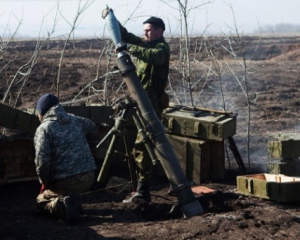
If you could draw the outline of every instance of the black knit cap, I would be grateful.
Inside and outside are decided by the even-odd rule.
[[[51,93],[47,93],[47,94],[42,95],[39,99],[37,103],[37,107],[36,107],[38,112],[43,116],[45,115],[50,108],[58,104],[59,102],[58,98],[52,94]]]
[[[164,30],[165,30],[165,25],[162,19],[160,18],[158,18],[153,16],[151,17],[145,21],[144,20],[143,24],[148,23],[161,28]]]

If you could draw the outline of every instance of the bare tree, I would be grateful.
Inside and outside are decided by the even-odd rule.
[[[194,101],[192,91],[193,80],[192,77],[192,69],[190,55],[191,48],[189,24],[189,17],[192,11],[194,11],[204,6],[205,5],[214,2],[209,0],[201,3],[197,1],[179,0],[160,0],[164,3],[169,5],[169,6],[178,10],[180,16],[178,20],[180,28],[179,46],[180,50],[180,55],[177,68],[181,75],[182,86],[183,88],[185,100],[185,104],[190,103],[194,107]],[[177,3],[179,7],[173,7],[172,3]],[[189,98],[188,100],[187,95]]]
[[[67,45],[71,37],[78,25],[79,18],[84,11],[96,0],[86,1],[82,6],[81,3],[83,1],[79,0],[77,12],[72,23],[67,20],[64,16],[62,12],[61,11],[61,15],[70,26],[71,28],[64,43],[63,50],[62,48],[61,55],[59,61],[58,67],[58,71],[56,84],[57,88],[57,96],[59,99],[60,93],[60,84],[61,78],[62,64]]]
[[[247,60],[245,54],[244,43],[240,33],[238,29],[236,20],[234,10],[231,4],[228,5],[231,10],[233,18],[234,24],[234,29],[235,36],[233,37],[226,35],[228,43],[228,48],[223,45],[222,47],[237,61],[242,68],[243,72],[242,76],[238,76],[235,71],[231,68],[230,64],[226,61],[224,62],[238,83],[246,100],[247,116],[247,126],[246,130],[247,142],[247,150],[248,168],[250,168],[250,136],[251,114],[251,108],[252,102],[249,96],[249,89],[248,85],[249,81],[249,74],[251,73],[250,68],[248,62],[252,62]],[[252,57],[253,58],[258,46],[258,43]],[[238,47],[234,49],[234,43]]]
[[[209,41],[206,41],[207,43],[206,49],[211,59],[212,65],[214,70],[212,70],[213,74],[217,77],[217,79],[219,86],[220,91],[222,100],[222,108],[225,112],[226,108],[226,104],[225,101],[223,88],[222,83],[222,76],[224,72],[223,68],[223,64],[222,61],[218,60],[213,51],[212,47],[209,43]]]
[[[0,61],[2,62],[0,72],[1,75],[6,75],[6,69],[8,69],[10,65],[14,62],[17,57],[16,55],[13,59],[7,59],[6,57],[8,49],[8,45],[13,41],[16,35],[17,34],[22,23],[22,21],[23,15],[20,19],[14,15],[18,22],[18,24],[17,26],[11,34],[10,30],[9,25],[10,20],[9,19],[4,30],[3,34],[0,39]],[[8,87],[9,86],[9,82],[7,82]],[[10,91],[6,92],[9,93],[9,92]],[[4,102],[4,100],[1,101]]]
[[[52,27],[52,31],[48,32],[48,37],[44,40],[40,37],[41,35],[41,31],[44,21],[47,16],[47,14],[44,16],[40,26],[39,39],[36,44],[35,49],[31,57],[30,58],[24,65],[20,66],[10,82],[2,100],[3,104],[6,100],[10,92],[13,85],[16,84],[21,84],[16,97],[15,102],[13,105],[15,108],[16,106],[19,98],[24,86],[29,78],[33,69],[38,62],[40,57],[47,54],[47,51],[43,52],[42,50],[44,46],[49,40],[51,36],[55,31],[56,26],[58,19],[57,11],[56,13]]]
[[[15,18],[17,19],[18,23],[17,27],[14,30],[12,34],[10,34],[8,38],[4,36],[8,33],[6,32],[10,32],[10,30],[8,26],[9,22],[10,21],[8,21],[2,36],[1,35],[0,41],[1,45],[0,46],[0,60],[2,60],[5,54],[5,50],[9,43],[14,40],[14,38],[16,35],[21,25],[23,20],[22,21],[23,15],[20,19],[14,15]]]

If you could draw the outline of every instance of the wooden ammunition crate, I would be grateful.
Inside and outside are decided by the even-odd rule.
[[[0,122],[0,126],[17,130],[24,131],[22,132],[34,133],[36,129],[39,125],[40,123],[37,117],[33,114],[14,108],[0,103],[0,109],[1,115]]]
[[[300,154],[300,133],[281,132],[280,133],[272,134],[271,137],[277,139],[268,142],[268,155],[269,157],[285,159],[295,159],[299,158]]]
[[[16,180],[20,181],[21,179],[25,179],[36,178],[36,173],[34,160],[35,154],[32,137],[20,136],[15,136],[17,137],[12,137],[0,139],[0,146],[1,144],[0,153],[0,185],[5,183],[12,182]]]
[[[188,180],[188,181],[192,181],[198,184],[208,182],[212,180],[219,180],[225,178],[225,172],[224,149],[224,141],[216,141],[212,140],[202,141],[198,139],[189,138],[168,134],[166,134],[175,152],[177,158]],[[154,174],[158,172],[162,175],[157,166],[154,170]]]
[[[246,175],[237,177],[237,191],[242,194],[276,201],[281,202],[291,202],[300,200],[300,178],[286,176],[282,174],[270,174],[262,173],[264,174]]]
[[[236,117],[223,114],[217,114],[210,112],[200,111],[199,113],[196,111],[191,111],[179,109],[180,110],[167,109],[163,114],[163,124],[167,133],[179,135],[187,137],[195,138],[203,140],[211,140],[222,141],[232,136],[236,133]]]

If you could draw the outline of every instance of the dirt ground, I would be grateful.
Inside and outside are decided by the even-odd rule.
[[[237,172],[228,172],[228,178],[231,182],[214,183],[200,185],[215,189],[215,193],[195,194],[204,211],[203,215],[183,219],[182,212],[178,209],[170,213],[172,207],[177,201],[176,197],[167,196],[168,185],[166,179],[154,178],[151,186],[152,201],[149,205],[123,204],[122,199],[126,196],[126,192],[101,191],[98,187],[81,196],[85,212],[77,226],[66,225],[63,221],[50,218],[37,212],[35,205],[35,198],[40,187],[37,181],[18,183],[2,186],[0,190],[0,206],[1,211],[0,220],[0,233],[1,239],[37,239],[142,239],[247,239],[300,239],[300,203],[281,203],[244,196],[236,193],[236,186],[233,177]]]
[[[125,239],[228,239],[300,239],[300,202],[282,203],[238,194],[236,190],[236,176],[241,175],[241,171],[231,163],[231,168],[227,167],[225,180],[218,182],[204,183],[200,185],[216,190],[212,193],[198,194],[194,195],[205,211],[202,215],[186,219],[182,217],[182,212],[177,209],[170,213],[172,208],[177,201],[176,197],[167,195],[168,183],[166,179],[157,176],[153,177],[151,185],[152,202],[148,205],[125,204],[121,202],[129,192],[108,190],[103,186],[95,183],[90,192],[83,194],[81,198],[85,212],[77,226],[68,226],[63,221],[50,218],[37,212],[35,205],[35,199],[39,191],[40,186],[37,181],[19,182],[0,186],[0,239],[10,240],[23,239]],[[300,72],[299,68],[300,50],[299,37],[286,37],[261,38],[244,37],[248,59],[253,55],[254,49],[258,50],[256,56],[249,64],[251,72],[249,84],[249,89],[251,104],[251,144],[250,149],[251,165],[247,173],[258,173],[266,171],[266,162],[270,160],[267,155],[266,145],[270,134],[282,131],[288,131],[299,132],[300,121],[299,106]],[[67,53],[62,74],[63,78],[67,79],[62,86],[62,99],[66,101],[72,99],[81,90],[85,82],[82,77],[87,75],[93,79],[96,74],[88,74],[96,65],[93,59],[97,59],[100,43],[93,40],[89,41],[82,40],[77,43],[78,49],[85,57],[83,62],[75,61],[74,54],[71,50]],[[33,107],[36,100],[40,93],[55,89],[53,81],[56,77],[57,65],[53,59],[60,55],[53,50],[46,58],[37,65],[31,77],[24,86],[23,93],[18,101],[18,107],[22,108]],[[234,137],[247,167],[245,136],[245,122],[246,116],[245,99],[238,93],[238,86],[227,73],[222,76],[226,80],[225,97],[229,98],[233,95],[240,95],[236,105],[229,100],[230,109],[238,113],[237,133]],[[7,79],[11,79],[14,72],[21,63],[21,59],[16,59],[13,65],[1,77],[0,93],[2,98],[8,86]],[[19,54],[23,56],[25,52],[33,51],[34,44],[20,42],[11,47],[10,54]],[[214,91],[209,92],[212,88],[205,87],[206,93],[199,101],[199,105],[205,102],[208,107],[217,107],[218,97],[211,98]],[[16,99],[18,85],[15,83],[9,96],[10,102]],[[59,42],[52,42],[53,46],[60,46]],[[111,88],[116,87],[111,80]],[[219,53],[217,45],[215,51]],[[221,53],[217,56],[225,57]],[[215,85],[212,81],[210,87]],[[89,96],[85,91],[84,96]]]

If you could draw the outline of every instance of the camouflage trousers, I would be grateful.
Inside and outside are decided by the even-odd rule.
[[[152,169],[153,165],[152,160],[139,134],[137,134],[137,136],[135,144],[135,149],[134,153],[137,169],[137,176],[138,180],[143,181],[149,181],[151,177]],[[148,96],[150,100],[152,106],[159,119],[161,119],[162,111],[163,111],[161,107],[160,100],[158,97],[150,97]]]
[[[136,142],[135,145],[135,150],[134,152],[136,165],[137,167],[137,176],[138,180],[143,181],[149,181],[151,176],[152,170],[152,160],[144,144],[140,142]]]
[[[54,217],[63,218],[65,214],[65,207],[63,202],[63,198],[72,192],[73,193],[79,194],[88,190],[91,186],[94,180],[94,175],[95,175],[94,171],[90,172],[79,174],[63,179],[57,180],[50,184],[50,186],[37,196],[37,207],[40,211],[48,213],[54,216]]]

